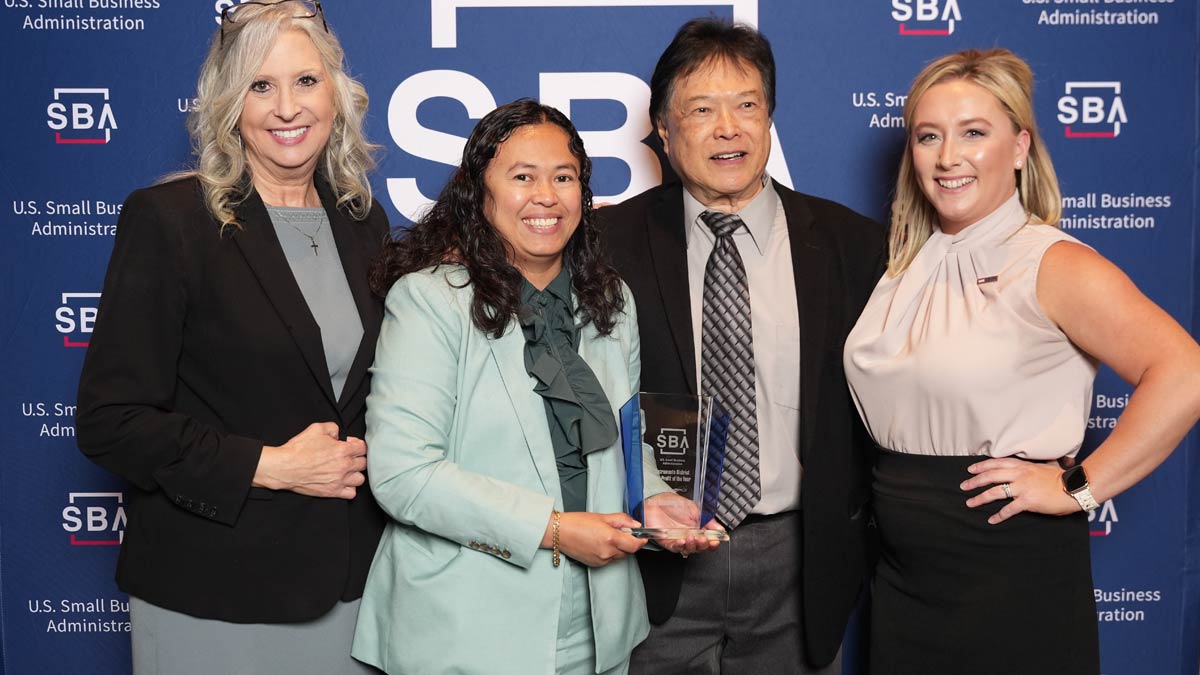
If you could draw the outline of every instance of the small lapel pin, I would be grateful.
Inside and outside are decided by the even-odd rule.
[[[981,277],[977,279],[977,285],[981,285],[998,281],[998,276],[994,275],[992,276]]]

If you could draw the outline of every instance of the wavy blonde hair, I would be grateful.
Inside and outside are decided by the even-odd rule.
[[[213,37],[208,53],[201,67],[197,88],[198,105],[189,117],[188,125],[197,164],[193,169],[174,174],[163,180],[196,177],[201,183],[208,209],[222,227],[240,227],[233,209],[247,197],[253,184],[238,127],[248,90],[279,36],[290,30],[302,31],[312,40],[333,87],[336,115],[330,136],[317,169],[333,189],[339,207],[346,207],[356,219],[365,219],[372,205],[372,190],[366,174],[374,167],[372,152],[378,147],[367,141],[362,127],[369,101],[364,87],[343,70],[344,51],[336,37],[323,26],[321,17],[305,17],[298,2],[286,0],[270,5],[241,5],[235,9],[237,21],[223,21],[224,39],[219,30]]]
[[[1032,104],[1033,74],[1028,64],[1007,49],[977,50],[972,49],[941,57],[927,65],[915,78],[904,106],[903,117],[908,134],[899,170],[891,212],[888,275],[894,277],[906,269],[929,238],[937,221],[937,212],[922,192],[912,159],[913,135],[911,131],[916,108],[924,94],[935,85],[954,80],[964,80],[984,88],[996,98],[1012,123],[1015,132],[1028,131],[1030,142],[1025,168],[1015,170],[1015,181],[1023,207],[1043,223],[1056,225],[1061,215],[1061,192],[1049,154],[1038,132]]]

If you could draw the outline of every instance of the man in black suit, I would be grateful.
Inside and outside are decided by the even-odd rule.
[[[633,654],[632,673],[839,673],[841,639],[866,571],[865,543],[872,445],[861,426],[844,382],[842,343],[883,270],[886,251],[882,227],[838,204],[795,192],[771,180],[765,172],[775,98],[775,66],[769,43],[755,29],[708,18],[685,23],[659,60],[652,78],[650,112],[669,162],[682,182],[662,185],[602,212],[609,256],[635,295],[641,339],[643,391],[718,395],[732,414],[719,520],[732,537],[715,552],[684,559],[665,551],[639,553],[652,624],[651,636]]]

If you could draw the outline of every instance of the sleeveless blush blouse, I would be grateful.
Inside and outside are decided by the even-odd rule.
[[[1036,297],[1037,274],[1045,251],[1059,241],[1078,241],[1053,226],[1030,223],[1016,192],[999,209],[953,236],[936,229],[905,272],[880,281],[845,344],[844,361],[848,383],[859,412],[876,443],[895,452],[926,455],[1017,457],[1032,460],[1052,460],[1075,454],[1083,441],[1098,363],[1072,343],[1044,313]]]

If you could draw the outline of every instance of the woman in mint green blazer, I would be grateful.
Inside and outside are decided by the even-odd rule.
[[[391,517],[367,579],[352,654],[392,674],[469,673],[624,673],[633,647],[648,633],[643,586],[632,556],[646,542],[620,530],[640,524],[623,513],[625,476],[616,423],[618,408],[636,392],[640,367],[634,303],[626,286],[600,258],[592,218],[589,161],[572,123],[555,109],[524,99],[499,108],[483,118],[466,143],[462,163],[430,211],[400,241],[390,244],[372,274],[375,290],[386,295],[386,313],[377,349],[367,416],[368,476],[377,501]],[[668,547],[686,553],[708,548],[709,544],[670,542]],[[679,498],[659,484],[658,502]]]

